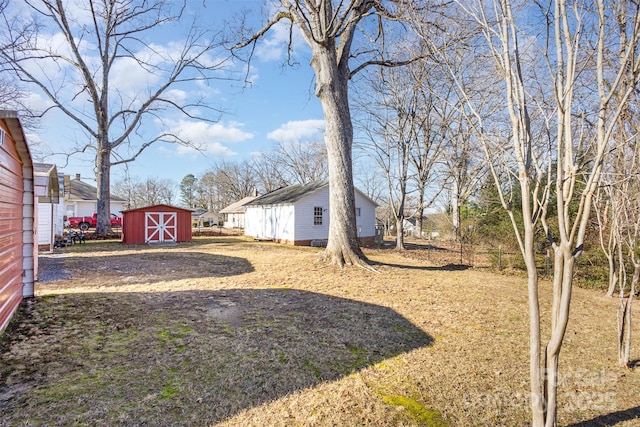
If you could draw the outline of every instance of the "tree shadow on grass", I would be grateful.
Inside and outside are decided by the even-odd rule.
[[[441,266],[420,266],[391,263],[375,262],[375,261],[371,263],[374,266],[384,266],[396,268],[401,269],[420,270],[425,271],[463,271],[472,268],[468,265],[462,264],[455,264],[451,263]]]
[[[114,286],[122,284],[149,283],[160,281],[214,277],[225,277],[243,274],[254,271],[253,267],[249,261],[244,258],[198,252],[188,252],[164,250],[149,252],[137,252],[133,254],[111,254],[96,256],[40,256],[39,262],[38,282],[52,282],[60,280],[68,280],[75,277],[84,278],[98,275],[100,279],[97,283],[101,286],[105,285]],[[91,281],[86,280],[87,287]]]
[[[590,420],[580,422],[572,424],[566,427],[598,427],[613,426],[619,423],[631,420],[640,419],[640,406],[631,408],[596,417]]]
[[[231,417],[239,412],[346,375],[411,350],[431,345],[433,338],[390,308],[322,294],[290,289],[269,289],[149,293],[93,293],[50,295],[23,304],[0,343],[0,425],[15,423],[117,425],[210,425]]]

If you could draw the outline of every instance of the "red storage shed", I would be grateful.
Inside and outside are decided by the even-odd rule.
[[[22,299],[34,296],[34,282],[37,270],[37,250],[35,234],[35,219],[34,174],[32,161],[20,121],[15,111],[0,110],[0,331],[6,326]]]
[[[122,239],[123,243],[130,244],[146,244],[180,242],[188,242],[192,240],[192,226],[191,222],[192,210],[162,204],[123,211]]]

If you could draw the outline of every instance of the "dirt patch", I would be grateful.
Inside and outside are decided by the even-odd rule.
[[[0,425],[343,425],[528,425],[528,319],[524,279],[469,268],[447,257],[443,248],[437,261],[417,248],[400,255],[391,250],[366,250],[381,273],[326,267],[314,264],[321,249],[293,247],[225,236],[196,238],[193,243],[164,248],[128,247],[116,242],[92,242],[67,248],[41,260],[41,282],[36,285],[37,298],[23,304],[0,341]],[[572,317],[561,359],[561,424],[608,425],[637,425],[640,380],[638,371],[617,368],[615,344],[615,302],[596,292],[576,289]],[[542,284],[543,300],[549,300],[549,284]]]

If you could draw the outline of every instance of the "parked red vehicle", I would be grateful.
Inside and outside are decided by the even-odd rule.
[[[95,228],[97,221],[97,213],[93,213],[93,215],[89,217],[69,217],[67,221],[68,221],[68,226],[74,228],[78,228],[83,231],[86,231],[90,228]],[[122,226],[122,218],[112,213],[110,219],[112,227],[118,227]]]

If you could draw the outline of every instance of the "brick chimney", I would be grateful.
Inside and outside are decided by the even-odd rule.
[[[80,173],[76,173],[76,177],[75,179],[79,181],[81,179],[81,175]]]

